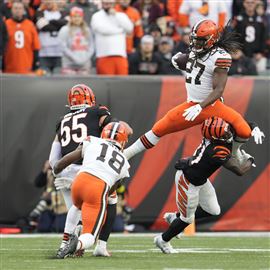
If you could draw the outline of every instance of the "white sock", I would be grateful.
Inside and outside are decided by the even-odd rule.
[[[124,150],[124,154],[127,158],[128,160],[137,154],[147,149],[149,149],[153,147],[157,144],[160,139],[160,138],[155,135],[151,129],[150,131],[149,131],[143,135],[132,144],[131,146]]]
[[[94,244],[95,240],[94,236],[93,235],[89,233],[85,233],[85,234],[80,235],[76,250],[84,249],[88,249]]]
[[[106,250],[107,246],[107,242],[102,240],[98,240],[97,242],[97,246],[100,246],[101,248],[105,248]]]
[[[76,206],[72,205],[68,212],[66,220],[64,232],[67,233],[71,234],[75,232],[74,231],[77,225],[81,218],[81,212]]]

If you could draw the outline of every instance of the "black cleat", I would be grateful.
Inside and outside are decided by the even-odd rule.
[[[56,256],[59,259],[63,259],[67,257],[71,256],[75,253],[78,241],[78,237],[76,235],[72,234],[70,237],[70,238],[66,245],[58,250]]]

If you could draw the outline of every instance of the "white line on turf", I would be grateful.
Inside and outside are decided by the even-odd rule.
[[[223,253],[244,252],[259,252],[263,253],[266,252],[270,252],[270,249],[258,249],[250,248],[252,249],[242,248],[244,249],[238,248],[235,249],[231,248],[176,248],[176,249],[180,254],[183,253]],[[152,248],[148,249],[140,249],[136,250],[132,249],[126,249],[122,250],[118,249],[112,249],[113,254],[114,253],[145,253],[160,252],[160,250],[156,248]],[[52,249],[47,248],[43,248],[29,249],[22,247],[21,249],[25,251],[51,251]],[[1,248],[0,251],[16,251],[16,252],[20,249],[6,248]],[[93,252],[93,250],[88,250],[85,252]]]
[[[196,233],[195,236],[191,236],[194,237],[270,237],[270,232],[211,232],[209,233]],[[62,234],[49,234],[43,233],[45,234],[0,234],[0,238],[27,238],[50,237],[62,237]],[[127,233],[129,234],[123,233],[112,233],[110,237],[125,237],[153,237],[157,235],[157,233]],[[187,236],[183,236],[184,238]]]

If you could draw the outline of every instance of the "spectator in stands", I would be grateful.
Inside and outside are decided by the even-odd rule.
[[[181,38],[178,32],[176,27],[176,23],[174,22],[172,18],[167,16],[166,19],[166,23],[165,36],[168,36],[172,38],[174,42],[174,44],[177,44],[180,40]]]
[[[128,63],[126,49],[126,34],[132,33],[133,29],[133,24],[130,20],[127,15],[121,12],[117,12],[114,8],[115,2],[114,0],[102,0],[102,9],[94,14],[91,21],[91,27],[95,37],[96,58],[96,62],[97,74],[110,75],[128,75]]]
[[[188,49],[190,45],[190,33],[191,31],[189,27],[185,27],[187,28],[183,28],[182,34],[182,38],[178,45],[175,47],[175,51],[174,53],[180,52],[185,53],[189,52],[188,51]]]
[[[167,0],[167,5],[166,3],[168,15],[171,16],[177,25],[179,24],[179,11],[180,7],[182,4],[183,0]]]
[[[162,36],[162,32],[160,27],[156,24],[152,24],[149,29],[149,35],[153,36],[154,40],[154,51],[158,51],[158,47],[160,42],[160,40]]]
[[[6,0],[8,1],[3,1],[5,2],[1,3],[0,8],[0,16],[4,17],[3,18],[3,19],[7,19],[11,17],[12,16],[11,11],[12,4],[14,0]]]
[[[0,16],[0,73],[2,70],[3,52],[4,52],[6,45],[6,44],[8,40],[8,35],[6,27],[6,25],[3,20],[2,16]]]
[[[147,31],[148,33],[148,28],[150,24],[156,23],[157,19],[163,15],[163,12],[159,4],[159,1],[157,0],[138,0],[134,3],[134,7],[139,10],[140,14],[141,14],[143,27],[146,33]]]
[[[171,59],[173,55],[174,43],[173,39],[169,37],[165,36],[163,36],[160,41],[158,55],[160,57],[161,61],[161,65],[159,70],[159,74],[175,75],[179,75],[183,74],[179,70],[175,69],[171,62]]]
[[[35,12],[34,8],[30,6],[30,0],[22,0],[22,2],[24,5],[24,11],[25,9],[24,17],[29,19],[33,21],[35,17]]]
[[[76,0],[76,1],[72,3],[69,5],[69,9],[71,9],[73,7],[77,7],[83,9],[84,13],[84,19],[88,25],[89,23],[90,25],[91,19],[94,13],[98,11],[97,5],[91,1],[85,0]]]
[[[256,63],[258,73],[264,71],[266,68],[267,59],[264,55],[266,48],[267,32],[267,28],[265,18],[256,14],[256,0],[244,0],[243,4],[244,8],[243,12],[238,16],[235,19],[233,24],[235,29],[241,36],[240,40],[243,45],[243,50],[244,54],[248,57],[254,58]]]
[[[257,75],[257,72],[256,67],[252,59],[249,58],[245,56],[241,50],[237,50],[236,52],[232,54],[232,63],[231,67],[229,71],[229,75]]]
[[[125,13],[133,23],[134,29],[132,33],[127,35],[126,39],[127,53],[129,54],[135,52],[136,48],[140,45],[139,44],[141,38],[144,34],[143,28],[142,27],[141,16],[137,9],[136,9],[130,5],[131,1],[132,0],[120,0],[119,5],[118,3],[115,7],[116,11]]]
[[[241,14],[239,13],[242,13],[244,8],[243,4],[243,0],[233,0],[232,9],[232,14],[233,18],[239,15]],[[265,11],[267,6],[267,1],[270,1],[268,0],[256,0],[257,5],[259,2],[263,2],[264,7]]]
[[[179,24],[183,27],[190,26],[190,27],[194,25],[199,21],[203,19],[210,19],[217,23],[220,27],[225,25],[226,17],[226,7],[224,1],[209,0],[193,1],[187,0],[183,0],[181,7],[180,5],[179,14]]]
[[[24,18],[24,6],[22,2],[14,2],[11,10],[12,14],[11,18],[6,20],[6,24],[8,35],[8,43],[7,43],[4,55],[4,72],[9,73],[20,73],[25,74],[30,73],[34,70],[36,70],[39,66],[38,52],[40,48],[40,44],[37,31],[33,23],[28,19]]]
[[[59,11],[55,0],[43,0],[43,1],[36,15],[36,25],[39,31],[39,37],[41,42],[40,59],[40,65],[42,69],[49,73],[59,73],[61,68],[61,59],[62,55],[61,44],[60,40],[58,36],[59,31],[67,22],[67,18],[65,18],[65,14]]]
[[[154,52],[154,38],[150,35],[145,35],[141,40],[140,50],[130,55],[129,60],[129,74],[133,74],[150,75],[159,74],[162,63],[162,62],[160,58],[156,52]]]
[[[35,207],[30,213],[28,218],[29,224],[33,229],[37,229],[38,232],[63,232],[65,224],[67,210],[65,204],[64,200],[60,191],[56,191],[54,185],[54,179],[50,165],[48,160],[44,163],[42,171],[36,176],[34,183],[36,187],[45,189],[41,196],[39,201]]]
[[[70,12],[70,20],[68,24],[62,27],[59,33],[59,37],[61,41],[63,51],[62,62],[62,74],[75,75],[86,75],[90,74],[91,61],[91,57],[94,52],[94,45],[91,37],[89,28],[84,20],[84,14],[82,9],[77,7],[73,7]]]
[[[70,10],[68,6],[67,0],[58,0],[56,1],[58,12],[59,10],[62,14],[62,15],[66,16],[68,15]]]

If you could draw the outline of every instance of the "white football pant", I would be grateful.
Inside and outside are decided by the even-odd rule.
[[[176,193],[176,202],[178,209],[180,213],[180,219],[187,223],[193,223],[195,216],[195,212],[199,204],[203,210],[212,215],[220,215],[220,207],[217,198],[215,190],[208,178],[206,183],[200,186],[195,186],[188,181],[181,170],[178,170],[175,175]]]

